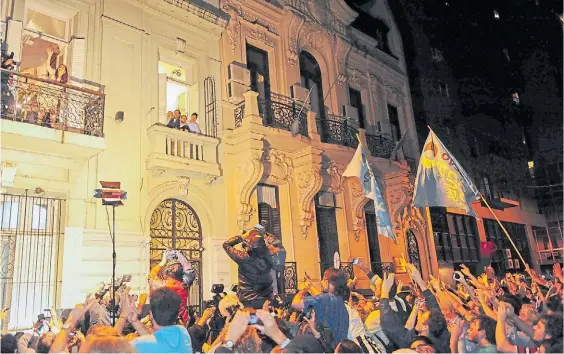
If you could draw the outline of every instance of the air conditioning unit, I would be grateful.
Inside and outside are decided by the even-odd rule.
[[[244,100],[243,93],[249,91],[250,87],[237,82],[231,81],[232,82],[228,82],[228,91],[227,93],[229,102],[233,104],[239,104],[243,102]]]
[[[246,86],[250,86],[251,81],[250,76],[250,72],[245,65],[237,62],[232,62],[228,67],[228,82],[236,82],[242,84]]]
[[[358,111],[355,107],[348,105],[342,105],[342,112],[343,117],[347,117],[348,120],[354,122],[358,123],[359,121]]]
[[[311,95],[308,99],[308,96],[309,90],[304,87],[300,84],[299,83],[291,86],[290,91],[291,89],[291,97],[296,101],[301,103],[306,102],[308,105],[311,101]]]

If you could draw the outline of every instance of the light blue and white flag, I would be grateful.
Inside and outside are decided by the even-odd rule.
[[[385,203],[380,190],[378,186],[376,178],[370,167],[361,143],[359,141],[359,145],[351,161],[343,174],[343,177],[355,177],[359,178],[363,189],[364,195],[374,201],[375,213],[376,213],[377,227],[378,234],[388,237],[395,241],[397,240],[392,229],[392,223],[386,208]]]
[[[479,192],[468,175],[459,163],[454,157],[446,148],[431,129],[429,135],[424,145],[423,151],[420,159],[415,182],[415,188],[413,200],[413,205],[417,207],[431,207],[436,206],[460,209],[466,211],[468,215],[476,216],[472,209],[471,204],[473,201],[479,199]]]

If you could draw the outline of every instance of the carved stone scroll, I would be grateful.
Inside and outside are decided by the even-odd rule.
[[[303,238],[307,238],[307,234],[309,227],[314,223],[313,197],[320,191],[322,184],[322,178],[320,174],[320,165],[313,165],[310,169],[305,171],[299,175],[299,184],[298,182],[299,192],[300,218],[300,227]]]
[[[256,151],[251,154],[250,159],[239,167],[239,173],[238,188],[239,202],[237,207],[238,213],[237,221],[239,229],[242,229],[246,227],[255,210],[250,200],[252,192],[262,177],[264,169],[264,166],[262,162],[263,151]]]

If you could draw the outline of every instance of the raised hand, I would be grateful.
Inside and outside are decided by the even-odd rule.
[[[225,341],[230,340],[236,342],[245,332],[248,326],[250,316],[249,312],[242,311],[238,311],[235,315],[232,320],[229,324],[226,334]]]
[[[462,264],[460,265],[462,274],[466,275],[464,276],[472,277],[473,275],[466,265]]]
[[[560,264],[561,263],[555,263],[553,267],[553,275],[555,279],[558,279],[562,284],[564,281],[564,277],[562,272],[562,268]]]
[[[385,273],[384,276],[384,278],[382,282],[382,292],[384,292],[385,291],[388,295],[394,283],[395,278],[395,274],[393,273]]]
[[[423,282],[422,276],[421,275],[419,271],[413,264],[409,263],[407,263],[406,266],[408,272],[413,281],[417,283]]]

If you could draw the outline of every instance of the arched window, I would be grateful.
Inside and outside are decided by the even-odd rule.
[[[312,91],[310,96],[311,108],[317,114],[318,118],[323,119],[325,118],[325,108],[321,72],[319,64],[311,54],[305,51],[301,51],[299,58],[301,81],[302,85],[307,89],[311,89]]]

